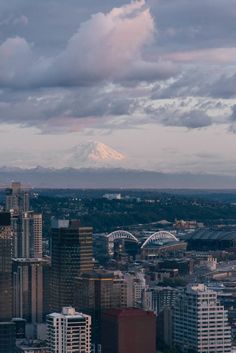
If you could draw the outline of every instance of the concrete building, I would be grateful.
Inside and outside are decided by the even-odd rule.
[[[52,225],[51,244],[51,281],[50,300],[51,298],[50,310],[58,312],[63,307],[73,305],[74,301],[75,283],[75,279],[82,273],[90,271],[93,269],[92,237],[92,228],[88,227],[80,227],[79,222],[77,221],[54,220]]]
[[[21,212],[25,212],[29,211],[29,194],[27,191],[23,190],[20,182],[12,182],[11,187],[7,189],[6,190],[5,206],[5,210],[9,212],[11,211],[14,214],[20,214]]]
[[[189,285],[181,295],[177,299],[173,311],[173,343],[181,352],[186,353],[194,352],[199,353],[227,353],[231,352],[231,330],[228,323],[228,316],[227,312],[222,305],[218,301],[216,292],[208,289],[204,284],[197,284],[195,285]]]
[[[33,212],[32,216],[33,222],[33,235],[34,233],[33,240],[33,247],[32,245],[33,252],[32,256],[35,258],[41,258],[43,254],[42,243],[42,214]]]
[[[29,212],[24,212],[19,218],[20,227],[19,228],[20,231],[17,236],[18,240],[18,257],[31,258],[42,258],[42,214],[35,213],[32,211]]]
[[[47,261],[42,259],[30,259],[22,258],[18,259],[13,259],[13,316],[26,319],[28,323],[41,323],[43,320],[44,307],[43,304],[43,296],[44,292],[43,283],[43,278],[44,266],[47,265]]]
[[[61,313],[52,313],[47,316],[48,345],[48,353],[70,353],[74,352],[79,353],[91,353],[91,317],[87,315],[80,313],[76,312],[74,308],[70,307],[64,307]]]
[[[6,190],[5,207],[6,211],[11,212],[11,224],[14,234],[14,257],[21,258],[42,258],[42,214],[36,213],[30,210],[29,193],[21,188],[21,183],[17,182],[12,182],[11,187]]]
[[[142,293],[146,285],[145,277],[143,273],[141,272],[138,272],[134,273],[125,273],[124,276],[125,281],[127,284],[127,307],[140,307],[141,309],[142,303]]]
[[[102,353],[156,353],[156,317],[154,313],[144,311],[140,309],[114,309],[110,310],[103,315],[102,322]]]
[[[11,224],[14,235],[14,257],[19,258],[42,258],[42,214],[36,213],[32,211],[27,211],[29,212],[24,212],[18,215],[12,213],[11,220]]]
[[[164,310],[165,308],[173,306],[177,296],[179,294],[179,290],[175,288],[171,287],[155,286],[150,288],[146,288],[143,292],[142,297],[142,305],[145,310],[149,310],[154,312],[157,314]]]

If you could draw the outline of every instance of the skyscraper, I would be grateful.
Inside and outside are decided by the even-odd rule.
[[[34,233],[33,240],[33,254],[32,254],[34,258],[41,258],[42,256],[43,251],[42,244],[42,214],[34,212],[32,216],[33,220],[33,235]]]
[[[21,183],[19,182],[12,182],[11,187],[7,189],[6,190],[6,198],[5,207],[6,211],[10,211],[15,214],[19,214],[22,212],[27,212],[29,209],[29,193],[26,191],[22,190]]]
[[[228,317],[227,312],[217,299],[217,293],[208,289],[204,284],[198,284],[196,285],[189,285],[186,289],[177,299],[174,306],[173,319],[173,343],[181,352],[186,353],[192,352],[201,353],[227,353],[231,352],[231,331],[228,322]]]
[[[6,190],[5,209],[11,213],[11,223],[14,234],[14,257],[19,258],[42,258],[42,214],[30,211],[29,197],[29,193],[21,188],[21,183],[17,182],[13,182],[10,188]]]
[[[49,353],[70,353],[74,352],[79,353],[91,353],[91,320],[90,316],[80,313],[76,312],[74,308],[70,307],[64,307],[61,313],[52,313],[47,316],[47,321],[48,341]]]
[[[107,309],[114,308],[119,308],[127,306],[127,294],[126,288],[127,286],[124,278],[118,278],[112,273],[107,271],[101,270],[95,270],[83,274],[76,279],[75,284],[76,291],[75,292],[75,306],[79,309],[89,313],[89,315],[94,315],[95,312],[100,312]]]
[[[92,252],[92,228],[88,227],[80,227],[78,221],[65,221],[59,220],[53,222],[52,226],[51,243],[51,308],[52,311],[59,311],[64,306],[69,306],[73,304],[74,300],[74,294],[75,278],[79,276],[81,273],[89,271],[93,269]]]
[[[24,318],[30,323],[41,323],[43,320],[43,295],[44,291],[43,284],[43,270],[44,265],[47,265],[47,262],[42,259],[30,259],[22,258],[20,259],[13,259],[13,313],[14,317]]]
[[[22,213],[21,218],[21,228],[20,233],[18,237],[18,247],[19,251],[18,253],[18,257],[33,258],[42,258],[42,214],[36,213],[30,211]]]
[[[105,313],[102,318],[102,353],[156,353],[156,317],[154,313],[141,310],[142,309],[134,309],[130,308],[128,309],[112,309]]]
[[[111,308],[119,308],[127,306],[126,283],[124,279],[117,279],[114,274],[106,271],[98,270],[84,273],[80,277],[76,278],[75,285],[75,305],[76,309],[85,313],[92,317],[92,342],[95,348],[95,352],[99,352],[101,343],[100,331],[101,327],[101,316],[104,311]]]
[[[10,213],[0,213],[0,321],[6,321],[11,320],[12,316],[12,266],[13,244],[13,236],[10,224]]]
[[[12,316],[12,263],[11,263],[13,252],[13,237],[12,230],[10,224],[10,213],[0,213],[0,353],[14,353],[15,339],[15,325],[11,322]]]

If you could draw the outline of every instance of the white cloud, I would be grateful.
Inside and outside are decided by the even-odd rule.
[[[89,85],[103,81],[135,80],[140,81],[160,79],[164,79],[174,74],[175,70],[171,63],[151,62],[144,59],[143,49],[153,41],[155,30],[154,20],[145,1],[133,1],[131,4],[116,8],[107,13],[98,13],[94,15],[87,21],[82,23],[77,32],[70,39],[64,51],[53,57],[39,57],[33,56],[33,47],[24,39],[19,37],[7,39],[0,47],[0,86],[25,87],[34,86],[38,87],[57,86],[78,86]]]
[[[17,86],[23,84],[27,76],[27,70],[33,63],[32,51],[29,45],[25,39],[18,37],[10,38],[5,41],[0,47],[0,84],[4,86],[10,86],[12,85]]]

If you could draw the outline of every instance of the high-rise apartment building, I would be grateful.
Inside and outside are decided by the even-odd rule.
[[[22,212],[27,212],[29,209],[29,193],[26,191],[22,189],[21,184],[20,182],[12,182],[11,187],[7,189],[6,190],[6,198],[5,207],[6,211],[10,212],[10,211],[15,214],[19,214]]]
[[[22,258],[42,258],[42,214],[36,213],[32,211],[28,211],[30,212],[25,212],[21,214],[18,218],[16,224],[13,216],[14,223],[13,227],[16,229],[17,243],[17,257]]]
[[[199,353],[227,353],[231,352],[231,330],[228,323],[228,316],[227,312],[217,299],[217,293],[208,289],[204,284],[197,284],[195,285],[189,285],[183,293],[179,295],[175,303],[173,311],[173,343],[181,352],[186,353],[194,352]]]
[[[48,348],[49,353],[91,353],[91,320],[90,316],[80,313],[76,312],[74,308],[70,307],[64,307],[61,313],[52,313],[47,316]]]
[[[34,258],[41,258],[43,253],[42,238],[42,214],[34,212],[32,216],[33,220],[33,235],[34,233],[33,240],[33,247],[32,245],[33,250],[33,254],[32,254]]]
[[[11,213],[11,223],[14,234],[14,257],[21,258],[42,258],[42,214],[37,213],[30,211],[29,198],[29,193],[22,189],[20,182],[13,182],[10,188],[6,190],[5,209]]]
[[[92,228],[88,227],[80,227],[78,221],[72,221],[58,220],[53,222],[52,226],[51,243],[51,293],[50,297],[51,301],[51,310],[58,312],[63,307],[73,305],[75,288],[75,280],[81,273],[93,270],[92,245]]]
[[[25,319],[30,323],[41,323],[43,320],[43,314],[44,310],[43,301],[43,296],[44,292],[43,283],[44,266],[48,263],[42,259],[32,259],[21,258],[19,259],[13,259],[13,316]]]
[[[105,313],[102,318],[102,353],[156,353],[156,317],[153,312],[149,312],[139,309],[127,308],[129,309],[112,309]]]

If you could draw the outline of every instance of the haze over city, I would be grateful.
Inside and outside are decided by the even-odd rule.
[[[97,141],[125,157],[105,164],[106,166],[149,170],[167,173],[179,173],[214,174],[235,176],[235,154],[231,152],[236,148],[235,130],[235,82],[236,74],[235,53],[235,0],[211,2],[211,0],[189,1],[144,0],[138,1],[91,0],[85,1],[42,1],[38,2],[9,0],[0,2],[0,134],[0,166],[30,168],[38,166],[59,168],[68,167],[82,168],[90,166],[87,160],[81,160],[76,152],[83,146],[86,152]],[[104,163],[95,165],[104,168]]]

